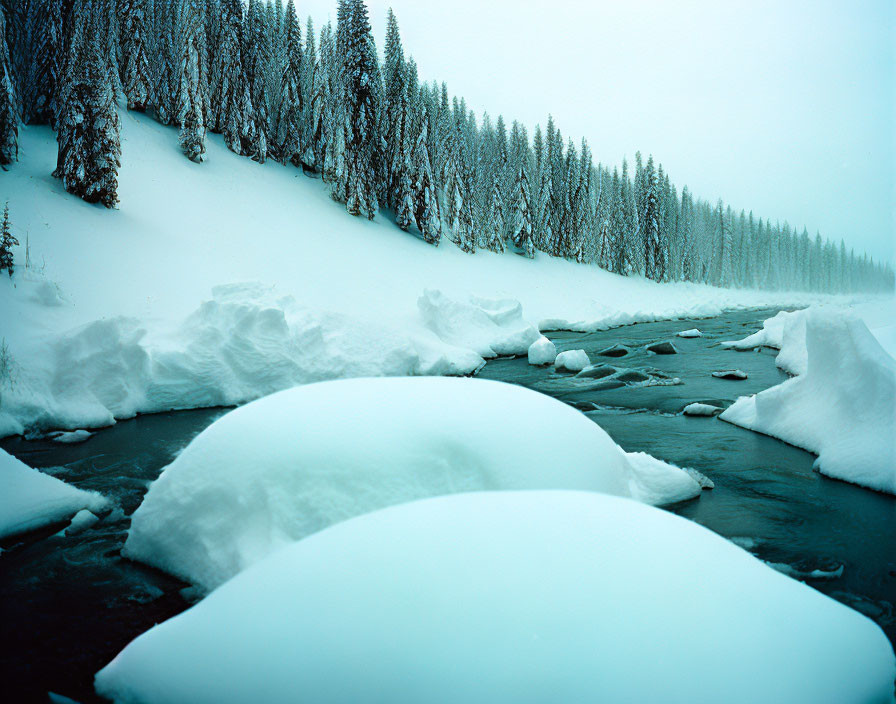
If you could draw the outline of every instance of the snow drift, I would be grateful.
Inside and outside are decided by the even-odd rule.
[[[108,500],[96,493],[81,490],[49,475],[29,467],[19,460],[0,449],[0,539],[68,519],[81,511],[101,512],[108,507]]]
[[[598,426],[577,411],[549,397],[512,385],[475,379],[401,378],[345,380],[304,386],[269,396],[226,414],[199,435],[160,475],[133,516],[124,554],[160,568],[210,590],[281,546],[340,521],[390,505],[437,495],[482,490],[566,488],[604,492],[661,504],[692,498],[700,493],[700,485],[684,471],[651,458],[628,455]]]
[[[892,648],[880,628],[869,619],[769,567],[725,539],[684,518],[621,498],[584,491],[479,492],[417,501],[351,519],[291,545],[235,577],[191,609],[138,637],[95,677],[96,691],[120,704],[267,702],[405,702],[495,704],[506,702],[787,702],[794,703],[889,702],[896,670]]]
[[[775,437],[818,454],[816,466],[821,473],[878,490],[896,494],[896,361],[884,348],[862,319],[847,311],[823,308],[792,314],[777,323],[766,324],[760,334],[767,344],[778,343],[787,369],[798,370],[799,376],[751,397],[742,397],[719,416],[724,420]],[[737,344],[746,345],[755,335]]]

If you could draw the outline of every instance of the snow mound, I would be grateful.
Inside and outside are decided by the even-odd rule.
[[[522,318],[522,305],[516,300],[492,300],[475,297],[470,297],[470,304],[452,299],[440,291],[427,289],[418,300],[418,306],[426,327],[434,332],[442,341],[454,346],[472,350],[485,359],[503,355],[520,355],[525,353],[531,345],[541,337],[540,332]]]
[[[383,507],[430,496],[481,490],[526,489],[579,489],[620,495],[660,504],[698,496],[701,487],[680,468],[623,452],[602,429],[579,412],[557,400],[514,385],[466,378],[398,378],[346,380],[303,386],[269,396],[228,413],[200,434],[155,480],[133,517],[123,554],[167,571],[210,590],[276,549],[337,522]]]
[[[695,328],[683,331],[680,331],[676,336],[683,338],[698,338],[703,336],[703,334],[698,328]]]
[[[0,450],[0,538],[22,533],[69,518],[83,509],[93,512],[100,512],[108,507],[108,500],[96,493],[81,490],[49,475],[29,467],[5,451]]]
[[[805,351],[805,371],[798,376],[752,397],[742,397],[720,416],[723,420],[775,437],[818,454],[816,466],[823,474],[896,495],[896,361],[887,353],[862,320],[853,315],[831,309],[810,309],[804,313],[802,325],[788,324],[784,329],[782,354],[789,346]]]
[[[557,352],[555,344],[546,337],[543,336],[531,344],[528,350],[528,363],[534,365],[547,365],[555,363]]]
[[[234,578],[192,608],[136,638],[95,677],[96,692],[118,703],[217,702],[406,702],[492,704],[515,702],[691,702],[696,701],[821,703],[890,701],[896,669],[892,648],[880,628],[868,618],[769,567],[720,536],[681,517],[621,498],[584,491],[477,492],[408,503],[345,521],[287,547]]]
[[[52,438],[53,442],[64,444],[76,444],[83,443],[94,434],[86,430],[81,429],[77,431],[53,433]]]
[[[739,369],[731,369],[727,370],[723,370],[712,372],[712,377],[727,380],[745,380],[749,377],[745,372]]]
[[[585,351],[581,349],[564,351],[557,356],[554,363],[556,369],[559,371],[580,372],[590,366],[590,361]]]

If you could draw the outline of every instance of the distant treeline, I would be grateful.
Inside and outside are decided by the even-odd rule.
[[[468,253],[480,248],[501,252],[508,248],[532,258],[539,251],[625,275],[640,274],[658,281],[696,281],[720,286],[833,292],[892,291],[893,269],[816,235],[694,197],[685,185],[679,192],[661,165],[636,153],[633,169],[624,160],[621,170],[594,163],[588,143],[566,142],[551,118],[530,137],[524,124],[476,115],[442,83],[420,83],[414,59],[405,57],[395,17],[390,10],[383,63],[379,61],[363,0],[339,0],[336,28],[328,24],[316,33],[310,18],[303,32],[292,1],[232,0],[0,0],[0,165],[17,159],[17,123],[50,124],[57,132],[59,151],[56,172],[67,190],[87,200],[115,207],[120,154],[118,106],[150,113],[162,124],[178,126],[184,155],[198,163],[204,159],[206,130],[222,134],[229,150],[262,163],[269,158],[320,175],[351,214],[372,218],[385,207],[402,229],[415,231],[435,246],[444,235]]]

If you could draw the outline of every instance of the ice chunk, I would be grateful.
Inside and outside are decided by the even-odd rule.
[[[580,372],[590,365],[590,361],[584,350],[579,349],[577,350],[570,350],[560,353],[557,357],[554,364],[556,369],[560,371]]]
[[[528,363],[534,365],[546,365],[553,364],[557,355],[556,347],[553,342],[546,337],[543,336],[531,344],[528,350]]]
[[[177,702],[388,702],[392,704],[508,704],[518,702],[672,702],[715,701],[736,704],[764,702],[889,702],[892,697],[896,660],[886,636],[872,620],[805,585],[780,574],[714,532],[679,516],[625,499],[586,491],[477,492],[407,503],[345,521],[282,549],[238,576],[185,612],[140,635],[95,676],[96,691],[117,704]]]
[[[52,435],[52,441],[63,444],[75,444],[84,442],[94,434],[86,430],[81,429],[76,431],[56,433]]]
[[[4,451],[0,449],[0,538],[25,532],[67,519],[83,509],[95,512],[101,511],[108,506],[108,501],[98,493],[84,491],[30,467]]]
[[[680,331],[676,336],[683,338],[698,338],[703,336],[703,333],[698,329],[695,328],[683,331]]]
[[[390,378],[335,381],[303,386],[269,396],[228,413],[199,435],[160,475],[133,516],[124,553],[210,590],[279,547],[344,519],[386,506],[429,496],[479,490],[562,488],[591,490],[665,503],[699,495],[701,487],[684,472],[660,461],[625,454],[599,426],[571,407],[545,395],[513,385],[467,378]]]

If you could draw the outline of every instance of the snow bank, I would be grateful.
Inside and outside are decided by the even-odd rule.
[[[543,336],[531,344],[527,352],[529,364],[536,365],[549,365],[555,362],[557,355],[556,347],[553,342],[546,337]]]
[[[12,223],[22,243],[29,234],[31,257],[43,273],[24,269],[24,247],[16,248],[16,277],[0,277],[0,329],[18,368],[13,390],[0,386],[0,436],[29,430],[92,428],[141,412],[241,402],[300,383],[347,376],[468,373],[494,354],[523,354],[537,338],[536,327],[593,330],[634,322],[714,315],[733,308],[794,304],[818,299],[800,294],[723,290],[695,284],[656,284],[640,277],[625,277],[539,254],[534,261],[510,253],[465,255],[446,239],[436,249],[397,229],[385,212],[372,222],[352,218],[333,204],[321,182],[272,162],[261,165],[229,153],[218,134],[207,137],[207,160],[199,169],[175,149],[177,132],[133,111],[121,114],[123,154],[119,176],[121,209],[109,213],[65,193],[58,182],[48,178],[58,157],[54,132],[34,125],[20,133],[20,160],[3,175],[3,196],[9,200]],[[215,287],[244,281],[260,282],[252,286]]]
[[[859,317],[841,310],[829,309],[809,309],[796,318],[791,316],[783,327],[781,354],[788,353],[789,365],[799,359],[800,375],[752,397],[742,397],[719,416],[724,420],[775,437],[818,454],[816,466],[823,474],[896,495],[896,363]]]
[[[30,467],[4,451],[0,449],[0,538],[22,533],[69,518],[83,509],[93,512],[102,511],[108,507],[108,501],[98,493],[83,491]]]
[[[590,361],[585,351],[581,349],[564,351],[557,356],[554,363],[556,370],[561,371],[580,372],[590,366]]]
[[[133,517],[123,554],[163,569],[210,590],[277,548],[342,520],[393,504],[436,495],[479,490],[566,488],[604,492],[662,504],[698,496],[701,487],[685,472],[661,462],[625,454],[602,429],[579,412],[554,399],[514,385],[473,379],[402,378],[349,380],[308,385],[269,396],[226,414],[198,436],[155,480]]]
[[[96,692],[120,704],[184,702],[405,702],[493,704],[508,702],[690,702],[694,701],[824,703],[890,701],[896,669],[892,648],[880,628],[867,618],[799,582],[778,573],[725,539],[686,519],[625,499],[583,491],[478,492],[407,503],[346,521],[293,544],[234,578],[194,607],[138,637],[95,677]]]

